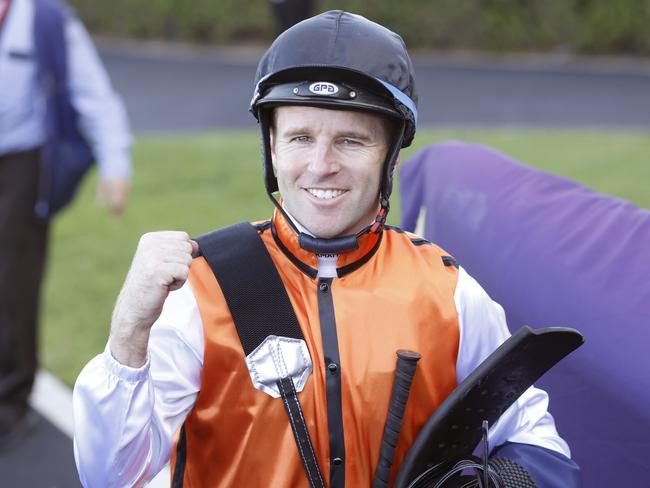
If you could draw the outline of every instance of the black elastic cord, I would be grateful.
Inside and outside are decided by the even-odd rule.
[[[288,377],[284,377],[277,381],[277,385],[280,391],[291,426],[302,463],[310,484],[311,488],[325,488],[325,484],[322,477],[301,407],[292,379]]]

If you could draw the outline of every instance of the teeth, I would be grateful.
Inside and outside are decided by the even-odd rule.
[[[337,197],[341,195],[345,192],[344,190],[332,189],[314,189],[310,188],[306,190],[311,194],[317,198],[322,199],[332,199]]]

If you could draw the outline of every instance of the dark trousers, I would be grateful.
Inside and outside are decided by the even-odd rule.
[[[36,218],[34,214],[39,178],[39,150],[33,150],[24,152],[0,156],[0,425],[12,424],[25,413],[37,365],[37,327],[39,298],[45,258],[48,225]]]

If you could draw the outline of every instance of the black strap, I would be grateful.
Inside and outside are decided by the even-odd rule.
[[[183,484],[187,456],[186,443],[186,439],[185,424],[181,428],[177,445],[176,459],[171,486],[171,488],[182,488]]]
[[[246,356],[256,348],[270,335],[303,339],[302,333],[287,293],[275,266],[255,227],[248,223],[243,222],[196,238],[201,253],[211,267],[225,297]],[[325,487],[297,394],[291,377],[284,377],[277,382],[294,435],[301,460],[311,487],[321,488]]]
[[[294,435],[301,459],[311,487],[325,488],[325,484],[322,477],[316,458],[299,400],[292,379],[284,377],[277,382]]]
[[[376,467],[372,488],[387,488],[390,478],[391,470],[396,450],[413,379],[417,367],[417,363],[421,357],[419,353],[408,350],[398,350],[396,368],[390,402],[381,444],[379,461]]]
[[[196,238],[201,253],[209,264],[220,286],[226,300],[246,356],[247,356],[270,335],[303,339],[303,335],[283,284],[275,266],[255,227],[246,221]]]

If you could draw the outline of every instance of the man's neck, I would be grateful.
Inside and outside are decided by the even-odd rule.
[[[293,224],[294,224],[298,231],[306,234],[313,237],[319,237],[315,235],[302,225],[299,221],[295,219],[289,211],[283,201],[282,203],[282,208]],[[368,225],[372,225],[372,221],[371,220]]]
[[[337,256],[336,254],[323,255],[317,254],[318,262],[318,278],[336,278],[337,276],[336,268]],[[283,209],[288,217],[296,227],[298,231],[309,235],[315,237],[312,233],[296,220],[287,209],[283,203]]]
[[[307,229],[298,221],[296,220],[286,207],[283,201],[282,206],[282,208],[293,224],[294,224],[298,231],[304,233],[313,237],[317,237]]]

